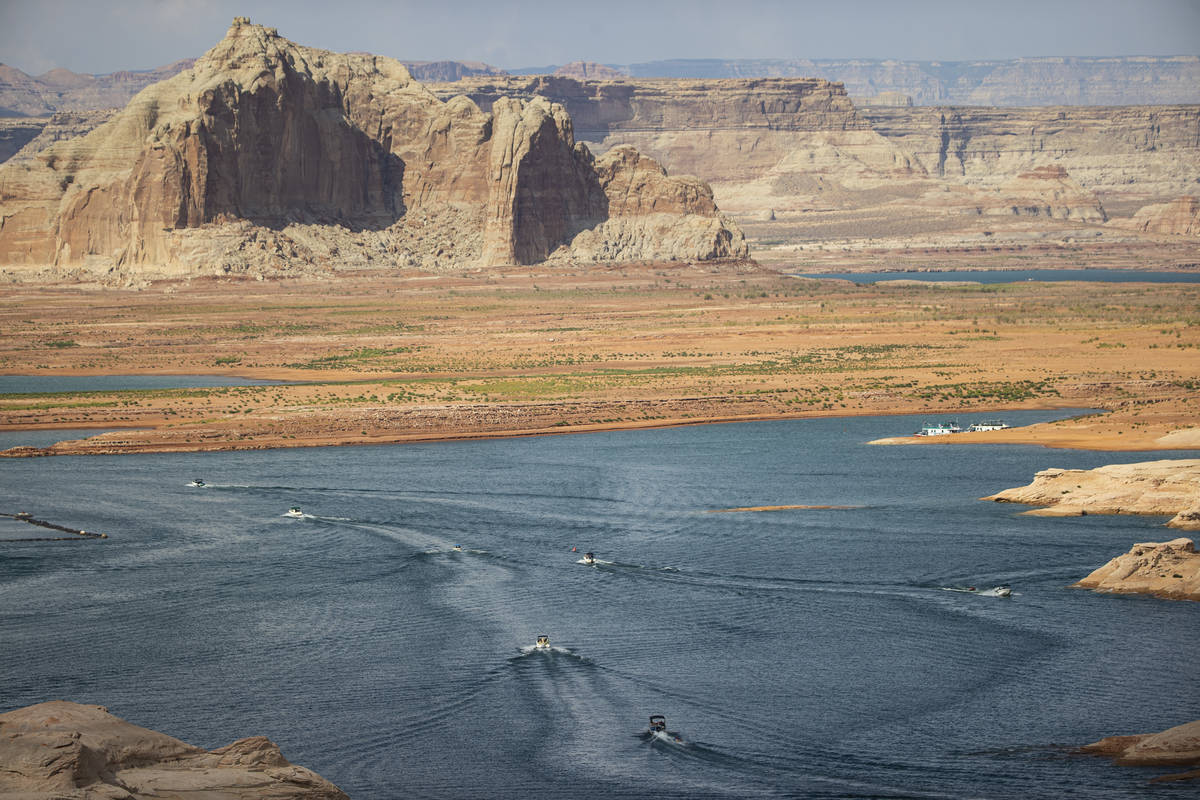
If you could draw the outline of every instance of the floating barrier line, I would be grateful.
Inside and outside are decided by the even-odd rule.
[[[13,542],[58,541],[78,541],[84,539],[108,539],[107,534],[90,532],[58,525],[47,521],[34,518],[27,512],[18,512],[14,514],[6,513],[0,513],[0,517],[4,517],[53,530],[64,532],[73,535],[65,537],[22,538],[18,539],[0,539],[0,543]]]

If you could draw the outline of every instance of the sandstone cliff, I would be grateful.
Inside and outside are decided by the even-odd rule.
[[[263,737],[246,738],[212,751],[205,751],[161,733],[138,727],[108,713],[103,707],[54,700],[0,714],[0,796],[52,800],[111,798],[205,797],[214,800],[249,800],[253,798],[291,798],[311,800],[345,800],[348,796],[316,773],[288,762],[273,743]]]
[[[891,59],[681,59],[646,62],[614,67],[636,78],[664,78],[709,79],[812,76],[843,83],[853,98],[891,92],[912,96],[918,105],[1036,106],[1200,103],[1200,58],[1194,55],[1173,56],[1087,57],[1047,57],[1004,60],[944,61],[906,61]]]
[[[1166,525],[1186,530],[1200,530],[1200,460],[1162,460],[1158,461],[1109,465],[1090,470],[1047,469],[1037,473],[1033,482],[1027,486],[1009,489],[982,499],[1000,502],[1013,502],[1045,507],[1026,513],[1049,516],[1071,516],[1083,514],[1129,514],[1174,515]]]
[[[1117,557],[1079,581],[1074,586],[1113,592],[1147,594],[1178,599],[1200,600],[1200,554],[1196,554],[1192,540],[1183,537],[1165,543],[1147,542],[1135,544],[1130,552]]]
[[[486,112],[462,96],[442,102],[413,79],[400,62],[365,54],[343,55],[302,47],[239,17],[223,40],[188,69],[139,93],[122,112],[84,136],[54,143],[31,160],[0,166],[0,263],[32,269],[156,270],[159,275],[202,271],[409,265],[438,267],[534,262],[607,220],[607,200],[589,150],[575,141],[572,121],[563,107],[540,98],[496,100]],[[686,211],[664,212],[641,235],[659,232],[673,245],[626,242],[621,251],[652,251],[678,259],[739,258],[747,255],[743,239],[715,208],[701,204]],[[708,217],[704,224],[725,230],[720,247],[694,241],[694,213]],[[671,179],[646,186],[674,191]]]
[[[542,97],[563,105],[574,119],[576,134],[598,152],[627,143],[658,160],[671,172],[693,174],[710,183],[723,210],[765,220],[773,212],[792,216],[810,211],[893,205],[895,214],[954,215],[1002,214],[1096,224],[1106,221],[1109,198],[1124,214],[1131,203],[1179,195],[1193,187],[1200,150],[1200,107],[1073,108],[1069,109],[927,108],[879,105],[857,110],[842,85],[814,78],[771,78],[716,80],[591,80],[554,75],[473,79],[429,87],[443,99],[462,92],[486,110],[500,97]]]
[[[1052,166],[1064,168],[1083,188],[1103,196],[1130,194],[1135,197],[1173,197],[1194,191],[1196,166],[1200,153],[1200,106],[1143,106],[1121,107],[1023,108],[969,107],[907,108],[872,106],[860,111],[876,132],[913,157],[930,175],[989,186],[1035,168]]]

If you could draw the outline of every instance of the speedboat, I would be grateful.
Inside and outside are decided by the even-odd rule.
[[[1012,592],[1011,588],[1007,586],[997,586],[991,592],[997,597],[1010,597]]]
[[[193,480],[187,485],[191,487],[206,487],[206,482],[199,478]]]
[[[665,716],[661,715],[651,715],[649,718],[649,729],[648,733],[652,740],[655,739],[668,743],[675,744],[683,744],[683,740],[676,734],[667,730]]]
[[[591,552],[586,552],[583,558],[583,563],[587,565],[595,565],[596,561],[594,554]]]
[[[299,507],[292,507],[286,512],[285,512],[284,516],[294,518],[302,518],[304,514]]]
[[[535,645],[535,649],[540,650],[549,650],[551,646],[547,635],[539,635],[536,640]]]
[[[451,549],[456,552],[462,552],[463,548],[461,544],[454,544]]]

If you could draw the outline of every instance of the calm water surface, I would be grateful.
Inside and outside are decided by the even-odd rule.
[[[1137,271],[1102,269],[1037,269],[1033,270],[965,270],[934,272],[908,272],[904,271],[840,273],[820,273],[797,275],[796,277],[849,280],[856,283],[863,284],[894,280],[915,280],[931,282],[954,281],[974,281],[982,283],[1005,283],[1031,281],[1052,282],[1075,281],[1112,282],[1183,283],[1200,283],[1200,272]]]
[[[105,705],[127,719],[211,748],[250,734],[267,734],[294,761],[314,768],[357,798],[1134,797],[1181,795],[1179,789],[1147,788],[1148,773],[1069,753],[1066,748],[1113,733],[1157,730],[1200,717],[1200,604],[1094,594],[1065,586],[1140,540],[1172,538],[1161,518],[1101,517],[1054,519],[1016,516],[1021,507],[979,502],[976,497],[1028,482],[1037,469],[1191,456],[1195,453],[1091,453],[1018,446],[872,447],[866,440],[916,430],[920,416],[770,422],[495,441],[226,453],[0,460],[0,511],[27,509],[46,519],[111,534],[108,541],[0,544],[0,711],[58,697]],[[712,509],[779,504],[846,505],[849,509],[713,514]],[[649,713],[663,713],[684,744],[648,741],[642,736]],[[942,591],[944,585],[1014,586],[1008,600]],[[527,651],[540,632],[558,648],[548,654]],[[1014,424],[1053,416],[1025,411],[1005,415]],[[17,536],[25,526],[3,519],[0,538]],[[607,563],[592,567],[575,563],[586,549]],[[280,516],[293,504],[308,514],[300,520]]]

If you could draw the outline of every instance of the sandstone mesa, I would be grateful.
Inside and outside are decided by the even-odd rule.
[[[215,800],[250,800],[254,798],[293,798],[297,800],[346,800],[346,794],[313,771],[289,763],[266,737],[249,737],[209,752],[164,734],[137,726],[110,714],[105,707],[53,700],[0,714],[0,796],[28,800],[84,800],[89,797],[122,800],[157,797],[201,796]]]
[[[719,213],[708,186],[694,179],[669,177],[654,160],[619,149],[596,159],[574,136],[572,120],[562,106],[543,99],[498,99],[487,113],[462,96],[442,101],[413,79],[400,61],[368,55],[332,53],[296,45],[269,29],[238,17],[225,37],[191,67],[138,93],[125,109],[82,137],[58,141],[30,158],[0,167],[0,264],[14,270],[101,273],[131,269],[164,276],[205,272],[403,266],[438,267],[533,263],[552,257],[568,261],[701,260],[745,257],[748,253],[741,231]]]
[[[1186,530],[1200,530],[1200,459],[1183,459],[1108,465],[1090,470],[1049,469],[1038,472],[1030,485],[1006,490],[981,499],[1043,506],[1025,513],[1043,516],[1077,516],[1083,514],[1124,514],[1173,515],[1166,526]]]

